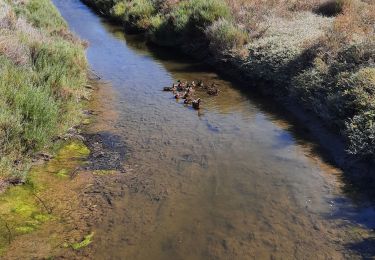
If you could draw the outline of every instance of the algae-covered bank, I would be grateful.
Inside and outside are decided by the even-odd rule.
[[[78,141],[70,141],[61,147],[55,158],[46,163],[32,167],[29,173],[25,184],[8,188],[5,193],[0,195],[0,223],[2,227],[0,233],[0,256],[6,259],[29,258],[40,258],[47,257],[59,250],[63,250],[65,247],[74,246],[81,238],[79,237],[84,231],[74,226],[79,226],[79,204],[78,191],[86,181],[75,179],[72,181],[71,175],[89,154],[88,148],[82,143]],[[75,227],[75,233],[69,230]]]

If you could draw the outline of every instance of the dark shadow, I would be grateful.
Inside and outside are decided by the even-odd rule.
[[[341,0],[329,0],[325,2],[324,2],[317,7],[314,11],[316,14],[328,17],[334,17],[342,13],[343,1]]]
[[[84,167],[88,170],[113,170],[124,171],[123,165],[124,159],[125,161],[126,149],[125,144],[122,140],[120,136],[115,135],[109,132],[101,132],[93,134],[84,134],[85,142],[90,151],[89,157],[87,159],[87,163]]]
[[[375,237],[371,237],[366,239],[365,239],[359,243],[350,243],[347,245],[349,249],[357,253],[364,259],[373,259],[375,255]]]

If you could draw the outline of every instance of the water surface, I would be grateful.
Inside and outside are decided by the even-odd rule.
[[[139,37],[125,36],[120,28],[109,24],[97,16],[78,0],[53,0],[73,30],[82,38],[90,42],[87,55],[91,68],[102,78],[111,94],[102,96],[102,110],[110,109],[113,113],[104,113],[93,128],[98,131],[109,131],[121,137],[128,147],[127,160],[129,181],[124,199],[115,202],[113,209],[105,216],[101,225],[97,227],[93,253],[96,259],[239,259],[342,258],[349,255],[347,243],[355,226],[350,221],[351,217],[342,218],[340,205],[346,205],[346,212],[357,213],[361,210],[341,190],[340,171],[324,162],[314,151],[314,145],[305,139],[301,131],[292,131],[295,127],[274,111],[274,106],[244,90],[247,86],[235,85],[225,80],[208,67],[168,50],[147,46]],[[204,106],[200,111],[196,111],[175,100],[171,94],[161,91],[163,87],[177,80],[201,80],[218,83],[221,91],[218,97],[209,97],[200,92]],[[367,216],[373,216],[372,208],[367,208]]]

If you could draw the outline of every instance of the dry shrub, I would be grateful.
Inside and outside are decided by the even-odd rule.
[[[51,34],[54,35],[61,37],[61,38],[74,44],[78,44],[81,45],[86,48],[88,47],[88,42],[84,40],[82,40],[69,30],[66,28],[59,28],[59,29],[52,31]]]
[[[27,42],[45,42],[49,41],[49,39],[47,35],[39,29],[34,27],[23,18],[21,17],[17,19],[17,21],[14,30],[16,30],[21,37],[21,34],[25,40],[26,38]]]
[[[15,14],[8,4],[4,3],[5,2],[0,1],[0,30],[1,28],[6,29],[12,29],[14,26],[17,19]]]
[[[11,35],[4,35],[4,34],[0,36],[0,55],[3,55],[12,61],[14,64],[19,65],[23,65],[27,64],[30,60],[30,53],[28,48],[18,40],[18,38]]]
[[[267,30],[269,26],[267,23],[268,17],[276,17],[292,19],[296,16],[296,13],[306,11],[311,11],[317,8],[322,1],[323,0],[281,0],[277,1],[271,0],[226,0],[231,9],[236,22],[239,26],[246,29],[249,33],[251,38],[260,38]]]

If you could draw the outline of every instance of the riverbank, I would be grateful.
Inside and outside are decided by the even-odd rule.
[[[84,101],[88,99],[89,91],[86,87],[87,83],[87,63],[84,50],[86,43],[80,40],[69,31],[67,25],[54,6],[49,0],[6,1],[0,0],[0,9],[0,110],[0,190],[4,190],[10,184],[24,183],[27,179],[27,174],[32,164],[41,159],[50,159],[60,145],[59,140],[66,139],[68,130],[79,124],[83,116],[82,110]]]
[[[87,246],[92,240],[91,230],[89,224],[96,219],[94,211],[89,211],[90,205],[85,204],[92,198],[81,194],[94,180],[92,173],[82,173],[82,177],[74,177],[91,151],[83,142],[77,126],[88,119],[88,114],[84,110],[92,88],[88,86],[87,64],[85,53],[86,44],[70,32],[66,23],[49,0],[37,0],[15,1],[0,0],[0,178],[0,258],[5,259],[34,258],[46,258],[51,255],[77,256],[79,249]],[[82,220],[91,215],[90,220]]]
[[[102,112],[101,100],[104,96],[108,101],[112,98],[108,89],[96,80],[89,82],[93,90],[90,101],[86,106],[84,124],[69,133],[69,137],[58,144],[54,156],[46,161],[42,160],[34,162],[23,185],[13,185],[7,188],[0,196],[0,225],[4,228],[0,229],[0,259],[45,259],[50,258],[93,259],[92,245],[95,241],[103,239],[96,232],[96,228],[105,218],[106,214],[112,210],[117,199],[125,196],[125,177],[123,162],[125,151],[125,147],[118,137],[106,131],[99,131],[92,125],[100,125],[98,115],[106,114],[109,110]],[[126,183],[132,183],[128,179]]]
[[[360,1],[316,1],[310,2],[300,1],[293,3],[286,1],[283,6],[273,5],[272,1],[260,4],[255,1],[248,2],[215,0],[205,1],[160,1],[154,2],[145,0],[119,1],[82,0],[87,4],[116,23],[122,23],[127,33],[144,33],[149,41],[157,45],[173,47],[213,65],[220,71],[246,83],[246,88],[255,88],[285,104],[292,103],[295,111],[303,109],[307,113],[314,115],[325,128],[341,137],[342,146],[340,160],[335,153],[332,157],[340,167],[348,168],[348,161],[365,164],[374,162],[374,127],[372,123],[375,112],[373,105],[375,78],[375,69],[372,61],[375,55],[374,22],[374,5]]]

